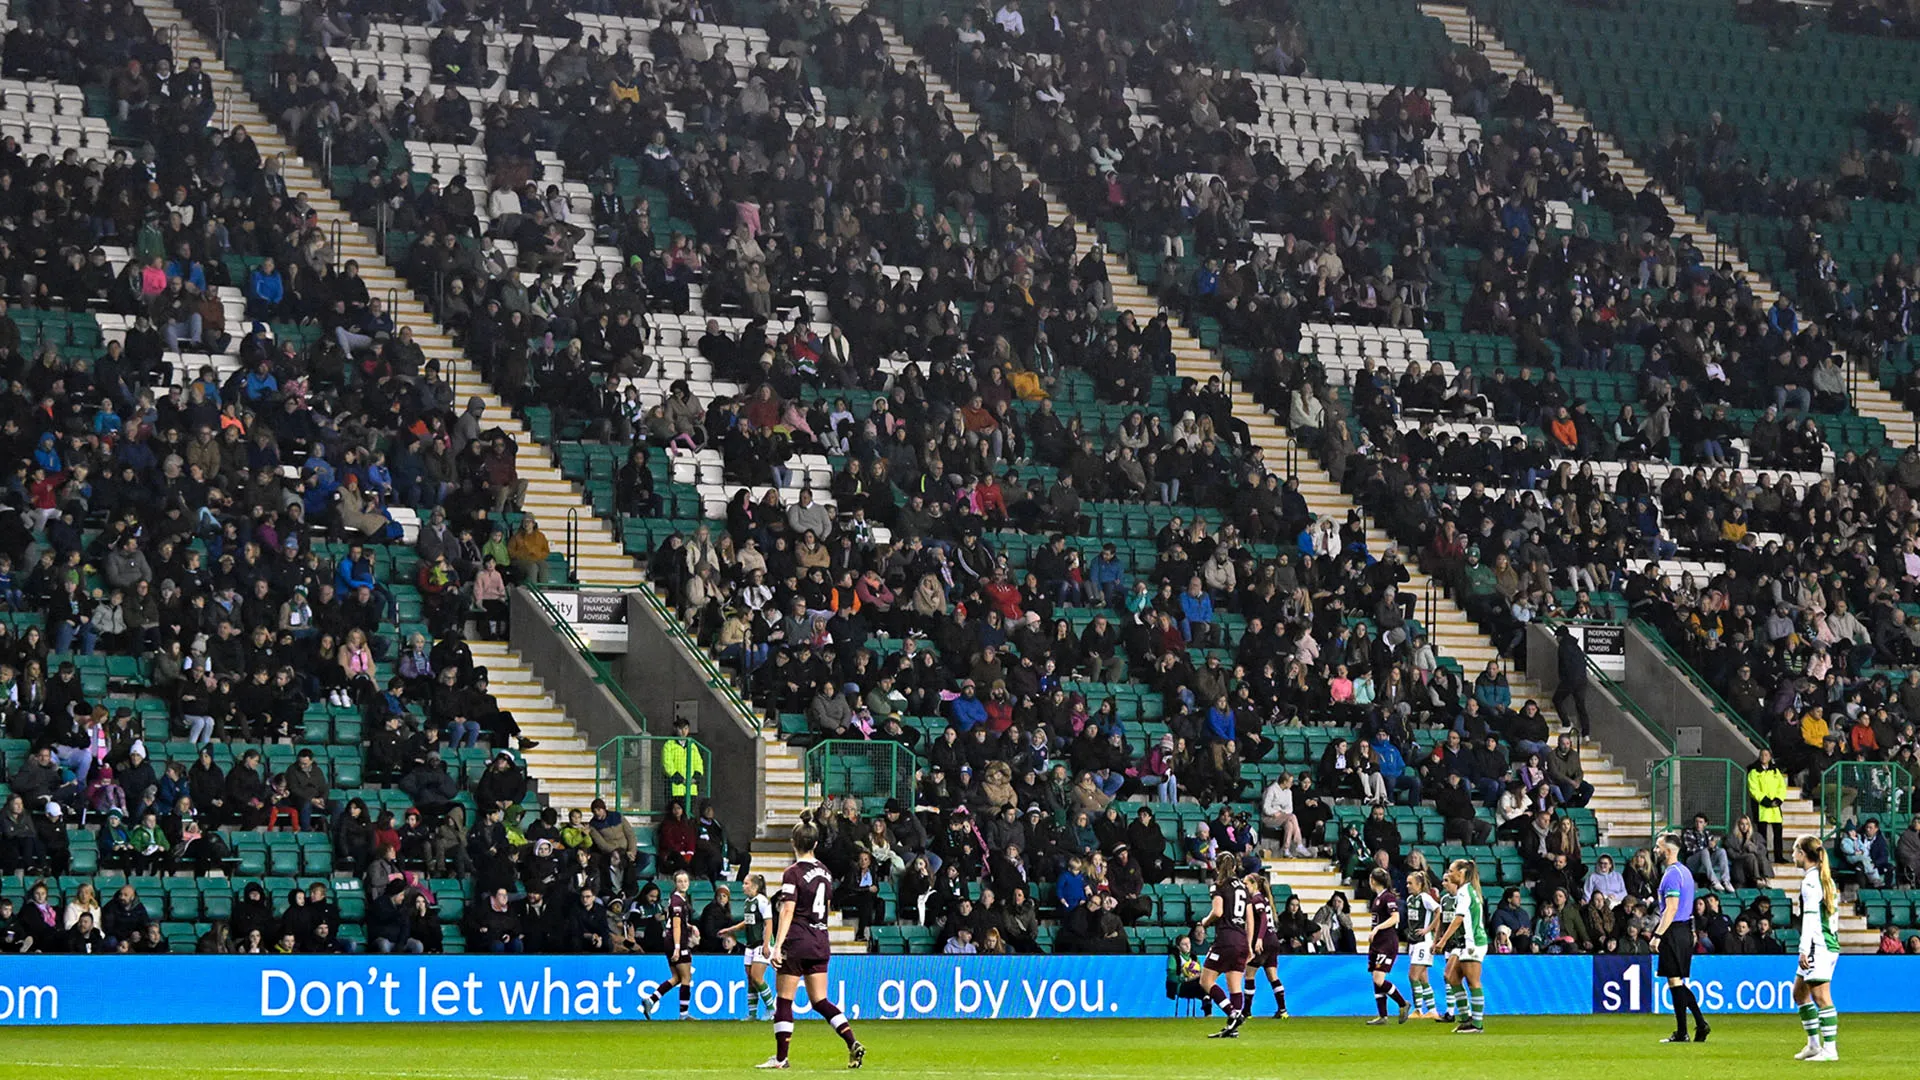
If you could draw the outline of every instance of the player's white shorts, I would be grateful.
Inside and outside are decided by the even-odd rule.
[[[1408,955],[1410,966],[1431,966],[1433,961],[1432,942],[1428,940],[1409,944]]]
[[[766,965],[771,963],[769,947],[764,944],[747,949],[743,955],[744,966],[749,968],[755,965]]]
[[[1463,945],[1453,954],[1462,962],[1482,963],[1487,953],[1487,945]]]
[[[1837,959],[1837,954],[1821,947],[1813,953],[1809,967],[1805,953],[1800,954],[1799,977],[1807,983],[1831,983]]]

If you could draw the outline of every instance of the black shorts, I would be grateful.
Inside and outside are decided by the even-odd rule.
[[[1369,951],[1368,958],[1368,968],[1370,972],[1390,973],[1394,968],[1397,962],[1399,953],[1395,952],[1376,951]]]
[[[1657,958],[1657,975],[1662,978],[1676,978],[1685,979],[1689,977],[1694,944],[1692,927],[1690,922],[1675,922],[1661,938]]]

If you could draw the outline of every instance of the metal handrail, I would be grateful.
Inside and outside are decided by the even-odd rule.
[[[1662,748],[1670,754],[1677,750],[1677,742],[1674,735],[1656,722],[1631,696],[1622,684],[1597,666],[1591,656],[1585,656],[1590,684],[1598,685],[1616,705],[1634,719],[1661,744]],[[1587,620],[1564,619],[1551,622],[1552,626],[1582,623],[1592,623],[1602,625],[1619,625],[1607,620]]]
[[[566,559],[569,567],[577,579],[579,571],[577,560],[580,524],[579,507],[568,507],[563,537]]]
[[[640,731],[647,731],[646,715],[629,696],[620,680],[590,648],[553,604],[542,587],[529,585],[527,591],[548,618],[555,629],[586,664],[593,682],[607,690]]]
[[[581,582],[580,589],[608,589],[642,597],[661,619],[669,636],[683,645],[706,676],[709,687],[723,695],[739,715],[752,722],[758,717],[758,710],[743,696],[733,680],[698,642],[675,613],[649,584],[636,589],[630,586],[597,584]]]
[[[1769,747],[1770,741],[1733,708],[1720,694],[1657,629],[1643,619],[1635,618],[1631,623],[1661,651],[1665,660],[1691,681],[1707,700],[1710,707],[1720,713],[1745,735],[1756,750]]]

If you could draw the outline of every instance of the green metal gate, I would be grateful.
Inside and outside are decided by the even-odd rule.
[[[1663,833],[1688,827],[1696,814],[1704,814],[1712,828],[1728,830],[1743,811],[1745,803],[1745,770],[1733,761],[1724,758],[1684,757],[1675,756],[1656,762],[1651,772],[1652,806],[1651,832],[1656,838]]]
[[[1877,819],[1888,836],[1888,844],[1894,844],[1912,811],[1914,783],[1911,773],[1901,765],[1891,762],[1841,761],[1830,766],[1822,775],[1818,793],[1824,833],[1831,847],[1845,824]]]
[[[812,747],[806,755],[806,786],[809,804],[815,805],[827,799],[850,796],[866,801],[896,799],[911,803],[919,760],[913,752],[900,744],[889,740],[825,740]]]
[[[672,799],[682,801],[690,817],[697,812],[699,801],[712,798],[711,752],[698,741],[665,736],[619,736],[602,745],[596,752],[595,795],[623,814],[661,816]]]

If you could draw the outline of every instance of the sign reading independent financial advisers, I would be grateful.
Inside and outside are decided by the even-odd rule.
[[[1595,622],[1569,622],[1565,623],[1597,669],[1616,681],[1624,679],[1626,671],[1625,628],[1623,624]]]
[[[623,653],[628,649],[627,595],[619,591],[604,589],[546,589],[542,593],[562,619],[596,652]]]

